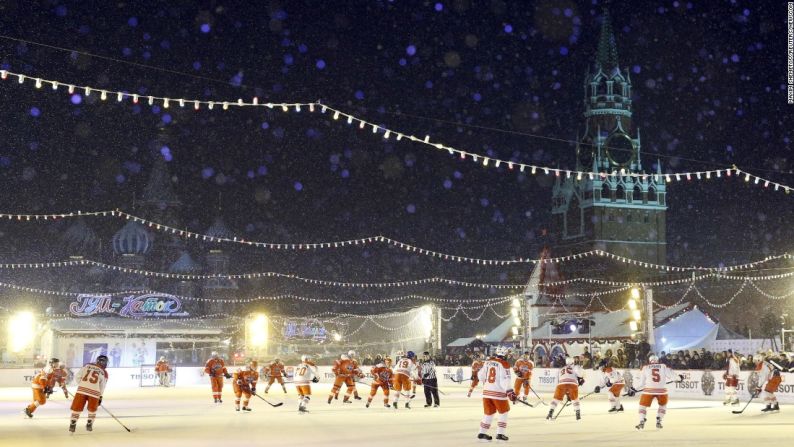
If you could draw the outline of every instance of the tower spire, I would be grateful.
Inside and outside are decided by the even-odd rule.
[[[618,58],[616,41],[614,35],[608,10],[604,8],[602,25],[597,54],[596,65],[606,72],[618,67]]]

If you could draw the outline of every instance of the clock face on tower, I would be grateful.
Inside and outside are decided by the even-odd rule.
[[[628,166],[633,160],[635,155],[634,146],[631,140],[627,135],[618,133],[611,136],[607,140],[605,145],[606,153],[613,164],[620,166]]]

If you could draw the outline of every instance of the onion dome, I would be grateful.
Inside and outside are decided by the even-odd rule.
[[[175,273],[188,274],[195,273],[201,270],[201,266],[196,262],[195,262],[187,251],[182,251],[180,257],[170,266],[169,270],[171,273]]]
[[[140,223],[133,221],[129,221],[126,225],[113,236],[112,242],[114,251],[117,255],[132,254],[143,255],[149,252],[153,244],[153,237]]]
[[[227,226],[221,217],[217,217],[212,225],[207,231],[207,235],[216,238],[234,239],[235,235]]]
[[[68,249],[80,253],[98,248],[98,238],[96,232],[87,225],[82,217],[79,217],[71,226],[70,225],[62,236],[62,241]]]

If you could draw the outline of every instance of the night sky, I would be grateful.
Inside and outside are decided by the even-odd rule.
[[[471,2],[462,0],[431,2],[252,2],[262,6],[241,6],[233,2],[206,2],[200,7],[140,2],[113,3],[5,2],[0,6],[0,60],[3,69],[75,84],[163,96],[218,100],[258,97],[262,102],[306,102],[318,100],[373,122],[481,154],[528,163],[574,168],[576,134],[583,131],[582,79],[595,58],[603,1]],[[5,212],[53,212],[121,208],[132,212],[133,193],[139,197],[156,157],[166,158],[174,189],[183,201],[179,225],[203,233],[218,214],[242,237],[271,242],[317,242],[382,234],[426,248],[480,258],[536,257],[548,240],[552,178],[481,166],[408,141],[386,140],[326,115],[233,108],[228,111],[141,105],[35,88],[9,81],[0,82],[0,209]],[[608,5],[616,34],[620,66],[632,72],[635,125],[641,130],[646,170],[659,159],[665,172],[737,166],[749,172],[790,185],[794,183],[789,153],[794,135],[793,106],[785,104],[785,2],[767,1],[612,1]],[[673,265],[738,263],[792,250],[792,196],[729,180],[671,183],[668,195],[668,262]],[[426,259],[382,246],[300,254],[246,250],[235,270],[252,271],[266,268],[337,280],[384,281],[441,275],[484,282],[523,282],[529,267],[474,267]],[[0,229],[0,255],[9,260],[30,261],[63,258],[53,247],[66,224],[3,225]],[[87,222],[107,240],[124,222],[106,218]],[[306,295],[330,292],[279,283],[259,292],[290,291]],[[423,288],[411,292],[451,296],[483,292]],[[377,291],[384,296],[403,294],[405,290]],[[719,287],[711,297],[722,301]]]

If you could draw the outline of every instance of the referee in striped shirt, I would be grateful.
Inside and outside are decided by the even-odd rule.
[[[421,364],[421,376],[426,402],[425,408],[433,406],[434,407],[439,407],[440,402],[439,397],[438,386],[434,362],[431,358],[429,352],[425,351],[423,354],[423,360]]]

